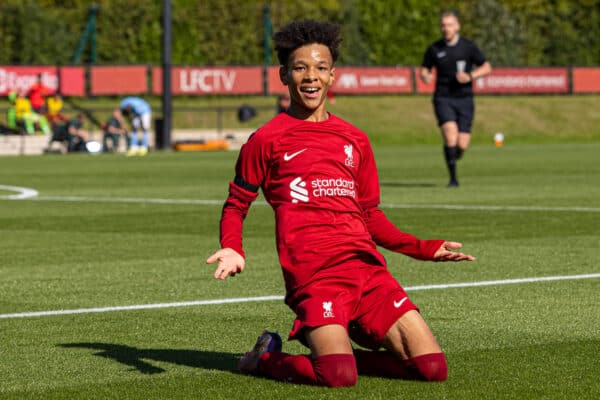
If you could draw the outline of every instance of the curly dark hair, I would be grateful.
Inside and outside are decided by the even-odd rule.
[[[342,40],[340,36],[340,26],[331,23],[312,20],[304,20],[302,21],[295,21],[288,24],[283,27],[274,35],[275,47],[279,61],[281,65],[287,65],[288,60],[291,53],[298,48],[310,44],[321,44],[328,47],[334,63],[337,59],[339,55],[338,47]]]

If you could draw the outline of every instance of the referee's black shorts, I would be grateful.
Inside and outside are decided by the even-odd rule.
[[[471,133],[471,127],[474,116],[474,105],[473,96],[459,97],[450,97],[434,96],[433,101],[435,112],[439,126],[440,126],[449,121],[454,121],[457,123],[459,132],[466,133]]]

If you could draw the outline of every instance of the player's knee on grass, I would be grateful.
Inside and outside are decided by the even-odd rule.
[[[427,381],[445,381],[448,375],[447,364],[443,353],[432,353],[415,357],[410,360],[416,373],[418,374],[418,378]]]
[[[332,354],[328,355],[320,356],[312,360],[317,381],[317,384],[329,387],[343,387],[354,386],[358,378],[356,363],[354,356],[350,354]]]

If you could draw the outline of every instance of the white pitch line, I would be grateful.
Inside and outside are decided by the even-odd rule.
[[[220,200],[200,199],[176,199],[154,198],[126,198],[92,197],[68,196],[42,196],[30,200],[41,201],[52,201],[75,202],[89,202],[112,203],[125,203],[148,204],[178,204],[201,205],[217,205],[222,206],[224,203],[224,199]],[[265,201],[264,204],[268,204]]]
[[[456,205],[434,204],[381,204],[380,208],[399,209],[436,209],[459,210],[469,210],[492,211],[547,211],[570,212],[600,212],[600,208],[596,207],[564,207],[542,206],[502,206],[470,205]]]
[[[38,196],[38,191],[28,188],[14,186],[0,185],[0,190],[8,191],[13,192],[17,192],[17,194],[0,197],[1,198],[12,200],[21,200],[34,198]]]
[[[226,304],[252,302],[261,302],[268,301],[283,300],[285,296],[277,295],[271,295],[269,296],[204,300],[183,302],[165,303],[148,304],[79,309],[29,312],[6,314],[0,314],[0,319],[9,319],[81,314],[113,312],[182,307]],[[590,274],[538,277],[472,282],[429,285],[425,285],[405,287],[405,291],[415,291],[439,289],[460,288],[505,285],[514,284],[572,280],[593,279],[600,278],[600,273],[592,273]]]
[[[558,276],[536,277],[499,280],[471,282],[448,284],[428,285],[414,286],[405,288],[406,291],[414,291],[438,289],[460,288],[504,285],[513,284],[530,283],[543,282],[556,281],[600,278],[600,273],[590,273],[592,274],[570,275]]]
[[[81,202],[116,203],[157,204],[163,204],[167,205],[172,204],[199,205],[222,206],[225,199],[218,200],[210,199],[184,199],[150,198],[91,197],[79,196],[39,196],[35,190],[35,195],[23,194],[1,197],[0,199],[46,201]],[[434,209],[457,210],[502,211],[543,211],[566,212],[600,212],[600,207],[564,207],[542,206],[525,206],[467,205],[435,204],[404,204],[382,203],[379,208],[388,209]],[[264,206],[268,204],[264,201],[257,201],[252,204]],[[0,190],[4,187],[0,185]]]
[[[68,315],[94,313],[101,313],[119,311],[125,311],[167,308],[195,306],[221,304],[270,301],[277,300],[282,300],[284,296],[261,296],[263,297],[240,298],[218,299],[168,303],[143,304],[139,305],[121,306],[63,310],[16,313],[12,314],[0,314],[0,319],[17,318],[23,318],[47,316]]]

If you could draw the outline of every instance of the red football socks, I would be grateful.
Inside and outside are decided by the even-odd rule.
[[[307,356],[303,355],[292,355],[281,352],[267,352],[262,355],[259,361],[258,368],[259,374],[277,380],[291,382],[299,384],[314,384],[316,377],[311,359]]]
[[[357,370],[355,358],[352,354],[331,354],[318,357],[313,360],[314,369],[317,379],[317,384],[332,387],[340,387],[355,386],[357,379]]]
[[[377,376],[398,379],[433,381],[443,381],[447,379],[447,364],[443,353],[435,353],[422,355],[406,360],[401,360],[388,351],[375,351],[355,350],[354,355],[348,354],[334,354],[318,357],[314,359],[304,355],[292,355],[280,352],[264,353],[259,362],[259,374],[279,381],[334,387],[353,386],[356,382],[358,374]]]
[[[334,354],[318,357],[313,360],[310,357],[302,355],[292,355],[285,353],[273,352],[264,354],[259,361],[259,371],[261,375],[277,380],[302,384],[309,384],[322,386],[335,387],[353,386],[356,382],[357,378],[357,371],[354,356],[350,354]]]

